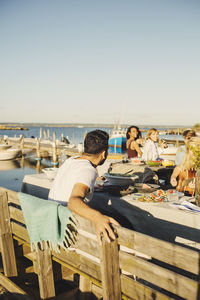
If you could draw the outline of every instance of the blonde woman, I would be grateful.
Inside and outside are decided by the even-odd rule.
[[[143,153],[143,159],[146,161],[153,160],[153,161],[161,159],[159,157],[159,156],[161,153],[158,148],[158,143],[159,133],[157,129],[153,128],[151,128],[148,132],[147,136],[148,138],[144,146]],[[166,141],[165,143],[164,141],[160,147],[162,148],[166,147]]]

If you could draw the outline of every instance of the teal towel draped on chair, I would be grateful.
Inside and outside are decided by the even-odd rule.
[[[56,202],[43,199],[27,194],[19,192],[19,199],[25,219],[27,230],[29,234],[31,246],[31,250],[37,250],[39,244],[42,250],[44,245],[44,247],[48,247],[53,250],[59,252],[59,245],[65,249],[66,249],[75,241],[75,237],[77,230],[77,224],[76,220],[72,214],[72,211],[66,206],[64,206]]]

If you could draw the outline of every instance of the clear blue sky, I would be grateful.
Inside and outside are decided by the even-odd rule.
[[[82,122],[89,123],[93,122],[112,123],[119,121],[127,124],[146,125],[144,124],[191,125],[200,122],[200,1],[185,0],[72,0],[0,0],[0,107],[1,115],[0,122],[42,122],[59,123]]]

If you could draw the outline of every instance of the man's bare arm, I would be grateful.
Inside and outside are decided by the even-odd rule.
[[[101,243],[101,235],[103,234],[108,242],[110,242],[110,238],[115,239],[115,236],[111,227],[110,228],[110,223],[112,223],[119,226],[120,225],[117,221],[112,218],[102,214],[98,211],[89,207],[84,201],[83,201],[85,197],[89,190],[88,186],[85,185],[81,183],[76,183],[78,184],[75,184],[73,189],[68,203],[68,207],[74,212],[82,217],[86,218],[86,219],[91,221],[94,223],[99,243]]]

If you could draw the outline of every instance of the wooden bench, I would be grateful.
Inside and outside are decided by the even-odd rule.
[[[98,245],[94,227],[92,223],[84,219],[77,216],[79,223],[77,241],[73,246],[73,250],[65,251],[61,249],[60,253],[51,252],[50,250],[40,250],[36,253],[30,251],[29,237],[26,229],[23,215],[18,198],[18,193],[2,188],[0,190],[0,210],[1,214],[0,223],[0,248],[3,264],[3,269],[0,273],[0,284],[12,292],[27,295],[22,289],[13,282],[13,278],[18,276],[17,264],[19,246],[23,251],[23,256],[29,259],[32,263],[32,272],[36,273],[38,277],[40,296],[43,300],[55,296],[55,291],[56,273],[54,269],[55,263],[67,272],[71,272],[79,274],[79,297],[94,295],[98,299],[102,297],[106,300],[131,299],[190,299],[188,300],[200,299],[200,254],[199,250],[192,249],[163,241],[122,227],[115,227],[117,239],[110,243],[103,241],[102,247]],[[76,299],[77,289],[75,294],[66,294],[59,299]]]

